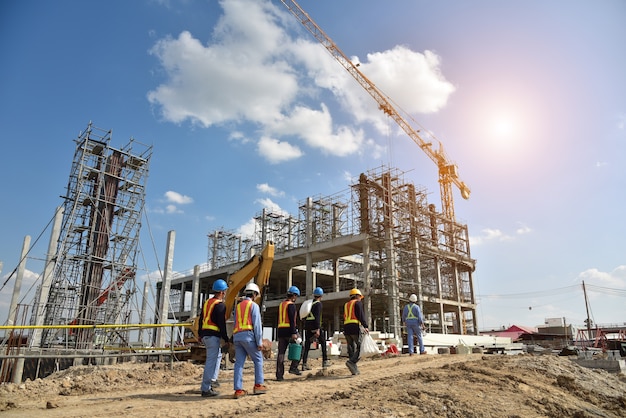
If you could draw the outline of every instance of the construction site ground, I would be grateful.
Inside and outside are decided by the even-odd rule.
[[[323,372],[320,359],[311,360],[312,370],[303,372],[301,376],[286,374],[284,381],[275,381],[275,358],[266,360],[264,368],[268,393],[261,395],[250,395],[233,400],[233,372],[231,363],[220,374],[220,397],[204,398],[199,395],[203,365],[187,362],[163,363],[128,363],[106,366],[79,366],[58,372],[46,378],[19,384],[0,385],[0,415],[4,417],[223,417],[241,415],[260,417],[326,417],[525,417],[626,417],[626,376],[578,366],[568,358],[551,355],[489,355],[485,354],[409,356],[404,355],[363,359],[359,364],[360,374],[353,377],[345,365],[345,358],[334,358],[332,366]],[[244,386],[251,394],[254,381],[252,364],[247,360],[244,372]]]

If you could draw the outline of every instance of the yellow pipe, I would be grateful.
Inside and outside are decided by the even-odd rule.
[[[10,326],[6,325],[1,325],[0,330],[29,329],[78,329],[101,328],[140,328],[163,327],[188,327],[192,325],[191,323],[177,323],[173,324],[167,323],[169,324],[106,324],[84,325],[14,325]]]

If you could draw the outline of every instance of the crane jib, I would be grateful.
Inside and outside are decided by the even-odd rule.
[[[451,220],[455,221],[454,206],[451,187],[452,183],[459,189],[462,197],[468,199],[471,192],[469,187],[459,179],[457,165],[448,161],[442,145],[431,133],[423,134],[424,136],[431,137],[434,141],[427,141],[419,135],[419,130],[414,128],[396,109],[393,105],[393,101],[378,88],[373,82],[369,80],[332,40],[298,4],[295,0],[280,0],[283,4],[300,22],[330,53],[376,101],[383,112],[394,120],[403,130],[424,152],[438,167],[439,179],[441,190],[442,212],[445,217]],[[439,145],[439,150],[433,150],[432,145],[435,140]]]

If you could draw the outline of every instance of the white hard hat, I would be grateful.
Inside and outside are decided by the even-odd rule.
[[[412,302],[416,302],[417,300],[417,296],[415,294],[411,294],[409,298],[410,301]]]
[[[245,292],[251,292],[253,291],[257,293],[258,294],[260,294],[260,290],[257,284],[253,283],[248,283],[245,288],[244,291]]]

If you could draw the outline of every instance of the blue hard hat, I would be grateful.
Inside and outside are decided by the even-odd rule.
[[[300,292],[299,288],[295,286],[291,286],[288,290],[287,293],[290,294],[294,294],[298,296],[300,296]]]
[[[322,288],[321,287],[317,287],[313,292],[313,295],[316,296],[322,296],[324,293]]]
[[[225,281],[221,279],[217,279],[213,284],[212,290],[217,292],[224,291],[228,289],[228,285],[227,285],[226,281]]]

